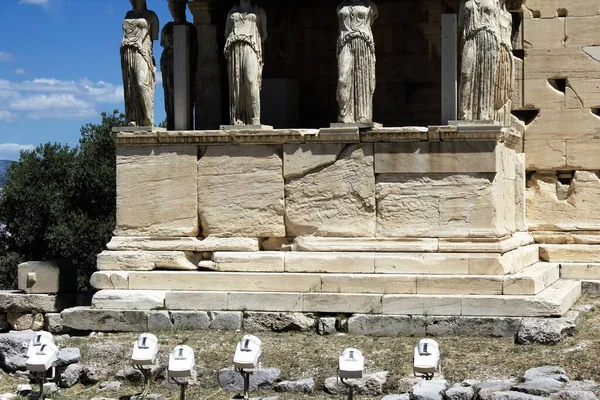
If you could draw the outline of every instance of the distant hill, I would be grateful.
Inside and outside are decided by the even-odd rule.
[[[12,162],[13,161],[5,160],[0,160],[0,187],[4,186],[6,173],[7,171],[9,166]]]

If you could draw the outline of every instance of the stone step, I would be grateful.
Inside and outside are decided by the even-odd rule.
[[[537,316],[561,316],[573,305],[581,293],[581,283],[577,281],[559,280],[536,295],[486,295],[380,294],[285,292],[239,292],[217,291],[174,291],[168,292],[156,291],[155,299],[165,295],[164,305],[169,310],[198,310],[215,311],[219,310],[242,311],[259,311],[329,313],[355,313],[401,315],[474,316],[495,316],[514,317]],[[101,304],[104,309],[125,309],[126,299],[130,296],[139,298],[140,293],[133,291],[109,291],[105,297],[100,291],[94,296],[99,299],[113,298],[113,305],[106,301],[96,301],[96,306]],[[148,291],[142,294],[148,296]]]
[[[561,278],[566,279],[591,280],[600,280],[600,263],[565,263],[560,263],[560,274]]]
[[[554,262],[585,263],[600,263],[600,245],[580,244],[540,244],[540,259],[543,261]]]
[[[288,273],[195,271],[191,272],[153,271],[145,272],[101,271],[93,274],[91,281],[95,288],[103,290],[112,289],[144,291],[151,290],[253,292],[300,292],[378,294],[491,294],[516,294],[531,295],[536,294],[557,280],[559,273],[558,264],[537,263],[513,275],[432,275],[408,274]]]

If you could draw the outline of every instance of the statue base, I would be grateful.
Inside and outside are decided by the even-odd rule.
[[[376,128],[380,128],[384,126],[380,123],[372,122],[367,122],[365,123],[332,123],[330,124],[330,128],[357,128],[361,129]]]
[[[139,133],[160,132],[165,132],[168,130],[162,127],[148,126],[128,126],[124,127],[113,127],[112,130],[113,133]]]
[[[252,131],[269,130],[273,130],[273,126],[258,124],[260,125],[221,125],[219,130],[234,131]]]

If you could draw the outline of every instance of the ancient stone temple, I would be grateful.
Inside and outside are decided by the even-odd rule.
[[[194,16],[198,47],[194,130],[120,129],[117,133],[117,224],[114,237],[98,259],[98,270],[92,278],[95,308],[122,310],[139,309],[265,311],[394,315],[487,316],[562,316],[581,294],[581,278],[600,279],[600,113],[600,46],[600,5],[594,1],[566,0],[534,0],[520,1],[400,0],[374,1],[308,0],[301,2],[191,0],[188,5]],[[219,127],[230,124],[228,61],[223,51],[232,8],[254,21],[266,20],[263,36],[239,51],[241,59],[261,49],[260,123],[274,127],[243,126],[226,130]],[[369,74],[347,73],[343,84],[358,85],[352,95],[367,105],[374,86],[371,125],[338,120],[340,73],[348,65],[369,65]],[[357,37],[342,41],[345,18],[357,18]],[[454,118],[441,119],[448,98],[454,107]],[[485,57],[469,52],[480,47],[498,52]],[[473,25],[483,15],[490,24]]]

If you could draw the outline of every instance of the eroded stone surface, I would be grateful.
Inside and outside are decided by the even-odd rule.
[[[286,229],[289,236],[306,236],[310,235],[347,237],[374,236],[375,232],[375,179],[373,165],[373,145],[348,145],[340,153],[335,162],[306,172],[299,176],[286,180]],[[294,157],[295,152],[286,148],[286,160]]]
[[[173,251],[105,251],[97,256],[97,268],[101,271],[111,270],[134,271],[150,271],[156,269],[179,270],[197,270],[197,265],[200,260],[199,255],[191,252]]]
[[[205,148],[198,162],[198,202],[203,235],[221,237],[286,237],[283,221],[284,209],[284,190],[281,146],[255,145],[245,145],[243,146],[212,146]]]

